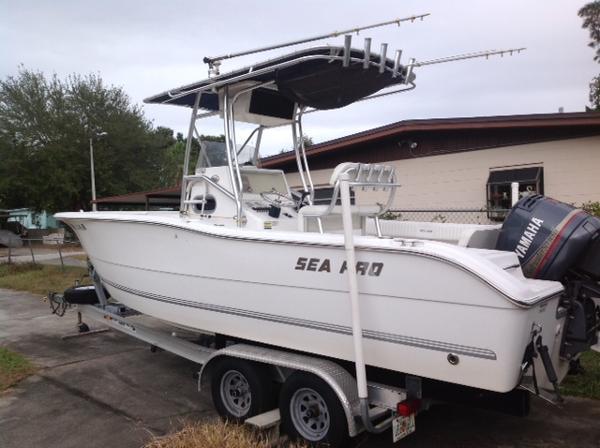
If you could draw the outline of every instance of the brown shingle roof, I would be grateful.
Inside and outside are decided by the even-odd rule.
[[[600,113],[583,112],[579,113],[562,113],[495,116],[408,120],[401,121],[314,145],[307,149],[307,157],[338,151],[357,144],[414,131],[426,131],[519,128],[535,127],[540,128],[547,127],[552,128],[574,126],[588,126],[597,127],[600,131]],[[275,168],[282,164],[289,163],[295,160],[294,151],[290,151],[261,159],[261,166],[267,168]]]

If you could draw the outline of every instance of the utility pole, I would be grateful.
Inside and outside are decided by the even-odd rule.
[[[96,197],[95,174],[94,164],[93,145],[93,137],[90,137],[89,141],[90,149],[90,160],[91,180],[92,202],[92,211],[97,211]],[[100,132],[95,134],[95,137],[101,137],[107,135],[107,132]]]

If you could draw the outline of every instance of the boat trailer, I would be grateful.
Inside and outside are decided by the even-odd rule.
[[[342,408],[347,430],[346,436],[353,437],[363,432],[382,432],[393,426],[393,441],[400,440],[415,431],[415,414],[429,408],[429,402],[422,399],[420,377],[406,377],[406,389],[374,382],[367,382],[369,428],[363,424],[363,407],[359,398],[357,380],[337,362],[326,359],[276,348],[245,343],[236,343],[219,348],[187,339],[179,335],[176,331],[160,330],[141,323],[135,318],[143,315],[121,305],[108,302],[102,291],[99,295],[100,303],[72,305],[65,300],[63,294],[49,293],[48,300],[53,310],[58,307],[63,311],[54,313],[63,316],[67,309],[73,307],[77,310],[79,335],[84,336],[104,332],[108,328],[90,329],[85,321],[93,320],[111,329],[124,333],[148,344],[153,352],[159,349],[169,352],[198,364],[200,368],[197,375],[198,391],[204,390],[214,378],[213,374],[220,361],[234,359],[256,367],[260,373],[269,372],[273,381],[282,384],[299,372],[316,377],[327,385],[336,396]],[[280,409],[275,407],[243,421],[258,430],[269,430],[273,434],[279,435]]]

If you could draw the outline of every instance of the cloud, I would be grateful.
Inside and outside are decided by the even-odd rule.
[[[422,22],[373,30],[353,37],[355,46],[361,47],[363,37],[370,36],[376,49],[382,41],[388,41],[390,53],[402,47],[405,56],[423,60],[476,50],[524,46],[529,49],[519,57],[461,62],[421,68],[417,73],[417,89],[409,93],[370,102],[358,103],[340,111],[313,114],[306,119],[305,131],[317,142],[405,119],[419,118],[547,112],[583,110],[587,103],[588,81],[599,72],[577,11],[585,1],[548,0],[541,2],[524,2],[520,0],[476,0],[420,2],[416,0],[394,1],[274,1],[252,2],[223,0],[218,2],[140,0],[95,2],[64,0],[57,2],[0,0],[0,77],[16,74],[19,62],[29,68],[59,74],[99,72],[107,83],[122,86],[138,104],[149,95],[206,77],[206,66],[201,62],[204,56],[252,48],[354,26],[430,11],[433,15]],[[182,131],[187,128],[188,109],[146,104],[145,113],[156,124]],[[280,54],[286,49],[224,62],[224,71]],[[266,149],[272,153],[289,146],[287,132],[276,130]],[[210,122],[200,133],[222,133],[220,123]],[[324,43],[341,44],[342,37]]]

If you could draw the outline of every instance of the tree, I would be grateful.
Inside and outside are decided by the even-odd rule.
[[[61,81],[56,75],[48,78],[42,73],[20,68],[18,74],[0,81],[0,208],[27,207],[53,212],[62,210],[89,209],[91,196],[89,160],[89,139],[93,137],[97,193],[99,197],[155,188],[168,181],[159,176],[166,149],[176,143],[171,129],[159,127],[154,129],[139,107],[133,104],[122,88],[105,85],[99,75],[72,75]],[[103,139],[95,136],[101,131],[108,133]]]
[[[583,20],[582,28],[588,29],[591,40],[588,45],[595,50],[594,60],[600,63],[600,0],[595,0],[585,5],[579,10],[578,14]],[[600,75],[598,75],[590,82],[590,89],[589,98],[591,105],[591,110],[600,111]]]
[[[313,138],[305,134],[304,134],[302,138],[303,138],[304,147],[305,149],[310,147],[314,145],[314,143]],[[282,148],[279,152],[279,154],[282,154],[288,152],[294,151],[293,147],[292,149]]]
[[[600,62],[600,0],[595,0],[585,5],[578,11],[578,15],[583,19],[582,27],[589,30],[591,40],[588,45],[597,52],[594,57],[594,61]]]
[[[303,137],[304,147],[307,148],[314,145],[313,138],[307,135],[303,135]]]
[[[600,75],[592,79],[590,83],[590,88],[589,99],[591,106],[590,110],[600,111]]]
[[[160,175],[161,185],[170,186],[180,183],[183,172],[183,166],[187,141],[180,132],[178,133],[173,144],[166,148],[160,171]],[[190,158],[190,168],[193,169],[198,158],[200,146],[197,139],[193,137]],[[200,135],[200,140],[204,141],[221,142],[225,142],[224,135],[215,136],[209,135]]]

